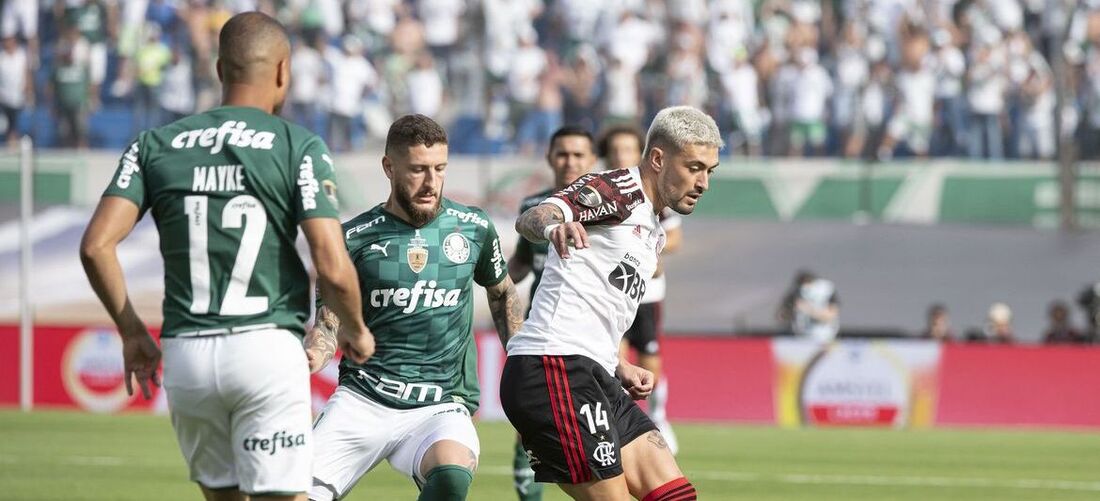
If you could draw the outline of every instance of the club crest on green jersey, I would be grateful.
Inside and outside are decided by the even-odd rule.
[[[463,264],[467,262],[469,258],[471,245],[467,238],[456,228],[456,231],[448,235],[444,241],[443,246],[444,255],[452,262],[456,264]]]
[[[406,253],[409,267],[415,273],[420,273],[426,266],[428,260],[429,252],[427,247],[428,241],[422,237],[419,230],[415,230],[415,235],[410,241]]]

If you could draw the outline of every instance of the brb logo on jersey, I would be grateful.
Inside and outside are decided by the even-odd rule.
[[[608,277],[608,280],[611,285],[624,293],[632,299],[639,300],[644,295],[646,286],[645,282],[640,273],[638,273],[636,266],[640,265],[634,257],[627,254],[624,258],[611,272]]]

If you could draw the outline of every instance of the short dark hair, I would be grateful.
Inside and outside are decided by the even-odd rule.
[[[290,45],[288,32],[280,22],[264,13],[253,11],[238,14],[232,17],[223,25],[219,34],[219,60],[222,66],[223,76],[227,83],[247,81],[256,69],[266,66],[274,66],[278,61],[278,57],[289,55]]]
[[[597,148],[599,157],[606,160],[609,153],[611,139],[615,136],[625,134],[633,136],[637,141],[640,151],[644,148],[644,137],[640,129],[633,125],[625,123],[610,126],[601,133]]]
[[[422,114],[410,114],[398,118],[390,127],[387,134],[385,148],[385,155],[390,156],[396,151],[401,151],[402,154],[406,153],[408,148],[418,145],[430,147],[436,144],[448,144],[446,131],[434,120]]]
[[[559,138],[571,136],[578,136],[587,138],[591,146],[595,141],[593,135],[586,129],[580,126],[572,125],[566,125],[556,130],[551,137],[548,144],[548,151],[553,148]]]

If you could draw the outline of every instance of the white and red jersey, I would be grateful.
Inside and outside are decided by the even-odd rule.
[[[585,225],[590,248],[571,250],[569,259],[562,259],[551,244],[541,281],[533,299],[528,319],[507,345],[508,355],[583,355],[596,361],[613,374],[618,363],[619,344],[623,335],[635,318],[641,298],[645,295],[647,284],[657,269],[658,256],[665,244],[665,233],[650,201],[644,193],[638,167],[588,174],[542,202],[560,207],[567,222],[578,221]]]

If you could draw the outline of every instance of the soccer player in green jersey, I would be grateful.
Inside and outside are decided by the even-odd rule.
[[[437,123],[422,115],[408,115],[397,120],[388,131],[382,167],[392,186],[387,201],[343,224],[345,240],[360,281],[366,322],[375,337],[378,351],[365,363],[346,358],[340,363],[339,386],[316,420],[313,500],[324,501],[344,498],[360,478],[384,459],[420,487],[419,500],[464,499],[476,468],[480,445],[470,416],[478,407],[476,347],[471,332],[474,282],[486,289],[490,310],[501,341],[505,343],[523,322],[523,308],[508,273],[496,231],[487,214],[479,208],[465,206],[442,197],[448,150],[446,133]],[[325,304],[318,309],[318,321],[310,336],[328,340],[330,357],[334,329],[340,324]]]
[[[572,184],[575,180],[592,171],[597,161],[592,134],[583,128],[574,126],[565,126],[555,131],[551,138],[546,159],[553,173],[554,187],[527,197],[521,203],[520,214],[540,204],[553,194]],[[541,277],[543,267],[548,251],[548,242],[533,243],[520,235],[513,255],[508,264],[509,277],[517,284],[529,274],[533,272],[534,278],[529,295],[533,298]],[[534,481],[534,472],[531,468],[528,456],[521,443],[517,439],[514,458],[514,483],[518,498],[522,501],[539,501],[542,497],[543,485]]]
[[[132,377],[137,379],[145,399],[151,398],[150,383],[157,385],[161,352],[129,301],[116,248],[146,211],[151,212],[158,229],[165,272],[164,320],[161,333],[164,362],[164,383],[174,428],[193,481],[197,482],[208,500],[304,499],[311,482],[312,439],[309,364],[301,339],[309,312],[309,277],[294,246],[299,225],[308,241],[322,296],[342,322],[338,340],[350,358],[363,362],[373,353],[373,340],[362,319],[360,293],[338,221],[332,165],[326,146],[317,136],[276,116],[289,88],[289,41],[282,25],[266,15],[254,12],[233,16],[221,30],[217,71],[223,83],[223,106],[142,133],[126,151],[84,234],[80,254],[89,280],[122,335],[126,389],[132,394]],[[315,351],[313,366],[321,367]]]

